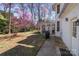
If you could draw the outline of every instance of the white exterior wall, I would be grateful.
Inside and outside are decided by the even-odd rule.
[[[77,26],[77,31],[78,35],[77,33],[78,45],[78,56],[79,54],[79,26]]]
[[[61,22],[62,23],[61,27],[62,29],[61,30],[62,34],[62,38],[67,47],[70,49],[73,54],[78,55],[79,55],[79,26],[77,29],[77,38],[74,38],[72,35],[72,21],[71,20],[72,18],[77,16],[79,19],[79,5],[78,3],[75,9],[72,10],[74,11],[71,11],[68,15],[63,18]],[[70,20],[67,22],[65,20],[66,17]]]
[[[61,30],[62,34],[62,38],[64,42],[69,49],[72,49],[72,43],[71,39],[72,39],[71,35],[72,31],[71,33],[71,27],[70,23],[72,23],[68,20],[69,21],[65,21],[65,19],[62,19],[61,23],[63,24],[61,26],[62,30],[61,28],[62,32]]]
[[[61,19],[58,18],[61,12],[62,12],[63,6],[64,8],[64,3],[61,3],[60,6],[60,11],[59,15],[58,13],[56,17],[55,28],[55,35],[61,37],[62,33],[62,28],[61,30],[62,26],[61,28],[62,22],[61,24]],[[57,21],[60,21],[60,31],[57,31]]]

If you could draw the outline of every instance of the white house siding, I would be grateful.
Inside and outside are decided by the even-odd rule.
[[[62,23],[61,24],[61,19],[59,19],[59,16],[62,11],[63,7],[64,7],[64,3],[61,3],[60,6],[60,13],[56,15],[56,19],[55,26],[55,35],[60,37],[62,34],[61,29],[62,31],[61,27]],[[57,31],[57,21],[60,21],[60,31]]]
[[[79,26],[77,26],[77,31],[78,35],[77,33],[78,45],[78,56],[79,54]]]
[[[79,45],[78,47],[79,43],[79,31],[78,33],[79,29],[77,27],[77,33],[78,31],[77,36],[77,38],[74,38],[72,35],[72,21],[71,20],[72,18],[77,16],[79,19],[79,4],[77,4],[75,9],[74,9],[68,14],[63,18],[62,19],[61,23],[62,23],[61,27],[62,25],[62,29],[61,33],[62,31],[62,36],[63,40],[66,45],[71,51],[73,54],[78,55],[79,55],[78,51],[79,53]],[[69,20],[67,23],[65,20],[66,16]]]
[[[67,47],[71,50],[72,48],[71,49],[72,43],[71,38],[72,40],[71,34],[71,30],[70,21],[65,21],[65,19],[62,19],[62,25],[63,23],[62,28],[62,38]]]

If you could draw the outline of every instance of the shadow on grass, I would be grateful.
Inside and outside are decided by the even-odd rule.
[[[19,42],[16,43],[27,45],[31,45],[36,47],[31,48],[19,45],[13,48],[12,49],[5,52],[1,54],[0,55],[3,56],[33,56],[37,55],[37,54],[39,50],[43,44],[45,40],[43,38],[40,34],[35,34],[37,35],[32,35],[23,40]]]
[[[29,36],[25,39],[17,43],[23,44],[36,45],[37,45],[45,40],[42,35],[38,32],[36,32],[32,34],[35,34],[30,36]]]
[[[33,48],[29,48],[22,46],[19,45],[15,47],[1,54],[0,55],[3,56],[32,56],[36,54],[35,51],[33,54],[33,50],[34,51],[36,50]]]
[[[25,39],[17,43],[23,44],[27,44],[36,43],[34,42],[40,40],[39,35],[30,35],[32,36],[28,36],[27,39]]]

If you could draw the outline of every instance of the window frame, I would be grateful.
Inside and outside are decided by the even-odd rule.
[[[57,32],[61,31],[60,30],[60,21],[57,21]]]
[[[77,29],[76,22],[73,22],[73,26],[72,24],[73,28],[73,35],[72,33],[73,37],[77,38]]]
[[[75,20],[72,20],[72,36],[75,38],[77,38],[77,27],[76,23],[77,19],[73,19]],[[74,23],[74,24],[73,25],[73,23]],[[74,28],[75,28],[75,29],[74,30]],[[74,31],[75,31],[75,32],[74,33]]]

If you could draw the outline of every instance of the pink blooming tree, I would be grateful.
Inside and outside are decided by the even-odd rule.
[[[32,22],[32,16],[31,12],[28,12],[23,9],[22,8],[21,6],[21,10],[20,8],[18,9],[17,7],[16,12],[17,13],[21,16],[17,19],[18,21],[18,22],[16,26],[17,27],[21,29],[22,28],[26,28],[31,26]],[[25,5],[22,4],[23,7]]]

